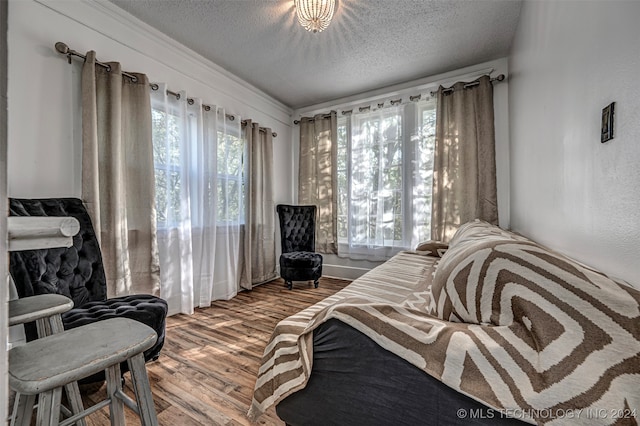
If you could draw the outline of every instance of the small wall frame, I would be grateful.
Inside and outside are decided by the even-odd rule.
[[[605,107],[602,111],[601,139],[601,143],[604,143],[614,138],[614,110],[615,102],[613,102]]]

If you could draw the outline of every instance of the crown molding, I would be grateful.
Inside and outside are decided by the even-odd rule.
[[[379,102],[399,97],[406,97],[419,94],[426,95],[421,99],[427,99],[431,96],[429,92],[436,89],[441,85],[447,86],[458,81],[472,81],[483,75],[494,73],[506,73],[506,58],[499,59],[443,73],[373,90],[323,103],[295,109],[293,113],[293,117],[312,116],[333,110],[340,111],[353,109],[358,107],[374,105]]]
[[[32,0],[37,3],[72,20],[130,49],[196,81],[227,97],[232,98],[252,110],[258,111],[290,127],[291,121],[292,109],[264,92],[147,24],[108,1],[102,0],[76,0],[71,2],[62,0]],[[73,48],[73,40],[62,40]],[[239,111],[232,111],[243,116],[252,116]],[[152,76],[153,70],[140,70],[146,73]],[[173,64],[182,64],[179,68]],[[216,81],[220,84],[211,84]]]

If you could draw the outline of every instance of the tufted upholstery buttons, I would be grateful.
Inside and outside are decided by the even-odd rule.
[[[291,290],[293,281],[302,281],[313,280],[316,288],[318,285],[318,281],[322,274],[322,256],[315,252],[315,226],[316,206],[300,206],[279,204],[277,208],[280,224],[282,253],[280,257],[280,274]]]
[[[319,253],[305,252],[293,252],[282,254],[282,262],[285,267],[295,267],[314,268],[320,266],[322,263],[322,257]]]
[[[10,216],[72,216],[80,222],[80,230],[73,240],[73,245],[69,248],[56,248],[41,250],[29,250],[10,253],[10,272],[15,282],[19,297],[53,293],[65,295],[73,300],[75,308],[62,315],[64,327],[68,329],[105,319],[122,316],[139,321],[153,328],[158,336],[157,343],[145,352],[145,360],[156,359],[164,343],[165,333],[165,321],[168,308],[166,301],[151,295],[133,295],[106,299],[106,281],[100,248],[89,216],[81,200],[73,198],[29,199],[20,199],[10,198]],[[28,340],[33,340],[37,336],[35,324],[25,324],[25,330]],[[104,379],[104,372],[82,381],[87,383]],[[128,371],[128,366],[125,361],[121,366],[123,372]]]

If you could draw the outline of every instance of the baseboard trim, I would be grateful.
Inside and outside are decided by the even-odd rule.
[[[340,279],[354,280],[367,273],[371,269],[350,266],[327,264],[323,264],[323,276]]]

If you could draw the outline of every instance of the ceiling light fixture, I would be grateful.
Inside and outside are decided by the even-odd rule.
[[[335,0],[294,0],[298,21],[306,30],[314,33],[321,32],[328,27],[334,14],[335,4]]]

